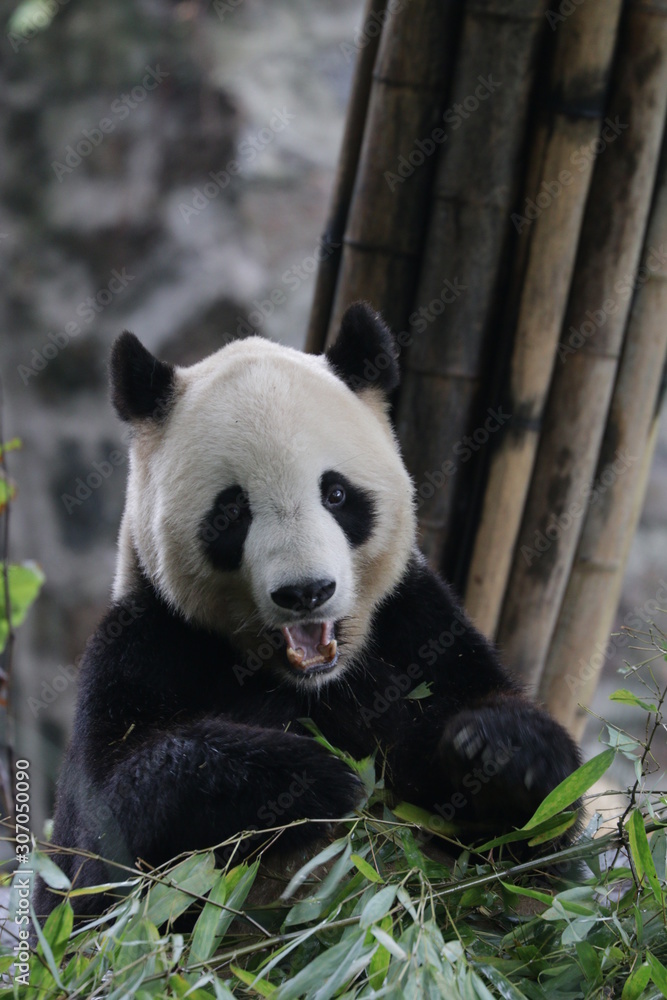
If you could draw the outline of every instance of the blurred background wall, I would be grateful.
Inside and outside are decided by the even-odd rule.
[[[37,835],[51,809],[54,784],[75,701],[75,665],[87,638],[108,602],[125,481],[126,443],[106,397],[106,360],[112,340],[124,327],[132,330],[159,356],[181,364],[196,360],[250,329],[298,348],[303,344],[318,257],[329,251],[319,243],[337,161],[362,12],[360,0],[238,0],[117,3],[30,0],[1,4],[0,129],[0,272],[4,291],[0,305],[6,437],[20,436],[25,448],[9,456],[19,492],[11,516],[11,557],[37,559],[47,576],[42,595],[17,637],[13,693],[16,750],[32,761]],[[655,599],[667,574],[667,423],[664,419],[641,529],[632,550],[618,624],[635,611],[646,621],[656,618]],[[607,671],[592,710],[617,721],[620,710],[606,701],[623,658],[639,659],[614,642],[603,653]],[[592,718],[587,741],[594,742],[601,725]]]

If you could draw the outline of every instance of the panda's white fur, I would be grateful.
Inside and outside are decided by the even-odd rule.
[[[340,654],[331,674],[344,668],[362,649],[373,610],[399,582],[416,541],[411,481],[404,467],[387,413],[386,396],[373,387],[355,393],[335,375],[325,356],[313,356],[255,337],[228,345],[192,367],[177,368],[168,418],[163,421],[136,421],[130,452],[130,471],[113,598],[120,600],[136,586],[138,562],[166,600],[190,621],[230,635],[243,648],[255,647],[260,629],[277,629],[304,617],[276,606],[269,595],[278,588],[303,579],[335,580],[335,594],[306,620],[339,622]],[[221,573],[205,556],[198,535],[201,523],[219,491],[238,482],[249,497],[252,518],[239,570]],[[321,502],[318,479],[328,469],[339,471],[375,498],[375,521],[369,540],[352,548],[340,526]]]

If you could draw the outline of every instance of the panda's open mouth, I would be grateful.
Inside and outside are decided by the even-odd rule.
[[[333,667],[338,657],[338,645],[334,633],[334,621],[325,621],[323,622],[296,624],[280,628],[286,643],[286,655],[291,668],[302,673],[327,670]]]

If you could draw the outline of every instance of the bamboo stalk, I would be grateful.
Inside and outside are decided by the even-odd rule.
[[[362,22],[359,47],[331,206],[323,236],[323,245],[333,250],[319,265],[305,349],[309,353],[319,353],[323,350],[338,277],[343,240],[362,143],[372,82],[372,76],[380,39],[380,27],[385,19],[386,0],[367,0]]]
[[[460,52],[449,110],[451,128],[441,154],[424,257],[411,325],[413,342],[408,352],[397,416],[398,435],[420,495],[421,547],[433,565],[448,567],[442,553],[451,530],[456,492],[452,485],[459,480],[466,455],[463,437],[474,428],[474,414],[484,371],[488,368],[490,319],[500,275],[504,271],[510,212],[521,159],[529,102],[535,76],[537,44],[544,26],[544,0],[493,0],[466,4]],[[446,281],[457,288],[462,284],[466,289],[454,295]]]
[[[592,173],[592,151],[603,124],[605,101],[620,13],[620,0],[590,0],[558,26],[550,78],[549,103],[536,129],[526,187],[512,220],[520,233],[515,295],[508,305],[508,326],[516,316],[516,330],[507,379],[507,409],[514,417],[491,455],[481,514],[469,567],[465,597],[467,609],[483,632],[493,638],[496,630],[539,441],[539,434],[575,261],[577,245]]]
[[[585,707],[592,698],[606,657],[605,652],[620,594],[628,552],[641,511],[656,435],[659,413],[657,404],[667,352],[667,144],[663,142],[660,177],[642,257],[644,270],[639,272],[645,280],[635,294],[595,478],[597,501],[587,508],[579,544],[541,680],[539,696],[560,721],[580,737],[587,718]]]
[[[399,331],[405,325],[423,241],[435,156],[425,156],[415,183],[410,183],[398,173],[410,169],[410,157],[419,160],[418,142],[430,136],[438,125],[450,69],[450,52],[453,45],[459,4],[433,3],[428,0],[410,0],[396,6],[385,24],[375,65],[362,146],[350,207],[337,286],[330,317],[327,344],[335,338],[344,309],[357,298],[366,298],[383,311],[390,324]]]
[[[667,107],[667,19],[657,4],[646,1],[627,5],[619,37],[622,41],[608,117],[628,125],[596,164],[577,257],[575,272],[559,353],[562,362],[555,367],[545,414],[542,437],[524,513],[498,631],[498,640],[508,661],[530,686],[538,687],[581,530],[581,519],[570,518],[570,523],[563,527],[574,505],[582,502],[594,476],[630,306],[626,282],[639,263]]]

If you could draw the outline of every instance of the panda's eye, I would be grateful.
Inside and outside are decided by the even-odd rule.
[[[240,493],[232,503],[226,505],[225,510],[227,515],[231,521],[236,521],[248,507],[248,501],[247,497],[244,493]]]
[[[330,508],[339,508],[345,503],[346,497],[346,492],[342,485],[338,484],[334,484],[328,488],[325,497],[325,503]]]
[[[363,544],[371,536],[376,518],[375,502],[371,493],[352,482],[342,473],[333,469],[324,472],[320,478],[320,495],[323,506],[336,521],[353,547]]]

